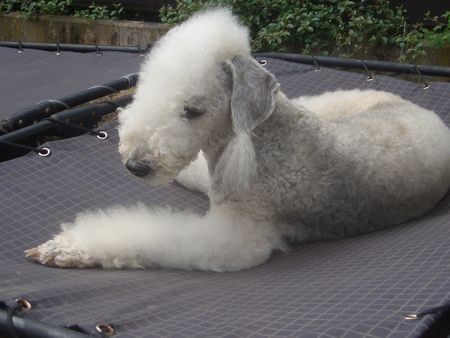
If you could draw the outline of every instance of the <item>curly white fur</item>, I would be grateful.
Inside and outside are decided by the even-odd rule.
[[[140,178],[150,184],[163,184],[176,178],[186,186],[208,192],[212,206],[205,216],[184,212],[150,208],[142,205],[129,208],[120,206],[78,215],[73,224],[64,225],[62,232],[46,243],[27,251],[28,257],[40,263],[60,267],[78,267],[99,266],[110,268],[162,266],[168,268],[232,271],[253,267],[266,261],[274,250],[286,250],[285,240],[294,241],[330,239],[372,231],[417,217],[429,210],[447,193],[450,181],[450,131],[434,113],[387,92],[351,90],[289,100],[282,93],[275,78],[250,57],[248,32],[227,9],[214,9],[198,14],[169,32],[154,48],[142,68],[140,80],[133,103],[120,114],[120,152],[125,163],[141,163],[151,170]],[[201,112],[193,117],[189,111]]]

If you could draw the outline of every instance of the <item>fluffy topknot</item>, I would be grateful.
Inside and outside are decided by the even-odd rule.
[[[141,82],[157,82],[159,87],[163,86],[168,89],[178,88],[183,91],[187,88],[179,88],[184,84],[192,86],[192,81],[203,82],[199,80],[211,71],[212,67],[236,56],[250,55],[250,41],[248,29],[240,23],[237,17],[233,15],[228,8],[211,8],[206,10],[198,12],[181,24],[176,26],[167,33],[153,48],[141,71]],[[146,85],[141,87],[150,88]]]

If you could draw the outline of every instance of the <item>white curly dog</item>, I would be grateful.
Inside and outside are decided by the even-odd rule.
[[[206,215],[143,206],[119,207],[79,214],[73,224],[62,225],[62,232],[44,244],[26,251],[29,258],[42,264],[60,267],[87,267],[100,266],[105,268],[150,267],[231,271],[254,267],[266,261],[274,250],[286,250],[289,242],[332,239],[373,231],[417,217],[429,210],[447,193],[450,181],[450,131],[436,114],[390,93],[370,90],[336,91],[317,96],[289,100],[281,91],[276,78],[250,56],[249,32],[226,8],[203,11],[173,29],[159,41],[142,67],[140,81],[133,101],[119,116],[120,153],[128,170],[149,184],[164,184],[176,178],[187,186],[208,192],[211,206]]]

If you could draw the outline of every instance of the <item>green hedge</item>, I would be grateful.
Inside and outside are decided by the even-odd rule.
[[[341,0],[177,0],[176,5],[163,7],[160,12],[161,22],[174,24],[184,20],[195,11],[212,6],[226,6],[231,8],[250,29],[253,38],[252,45],[254,51],[272,51],[357,57],[362,58],[397,59],[403,62],[415,62],[425,53],[426,47],[442,47],[450,45],[450,11],[445,12],[440,18],[426,15],[424,19],[426,24],[420,23],[412,25],[407,23],[407,13],[404,8],[391,6],[388,0],[363,0],[357,1]],[[93,2],[87,9],[79,10],[73,9],[73,0],[0,0],[0,12],[18,11],[24,18],[37,14],[71,15],[96,19],[118,19],[123,17],[123,8],[120,2],[105,6],[97,5]]]
[[[115,20],[121,18],[123,15],[123,8],[121,3],[114,3],[110,5],[98,5],[94,2],[86,9],[78,10],[73,7],[73,0],[4,0],[0,2],[0,12],[4,12],[6,13],[14,11],[18,12],[22,17],[29,18],[33,15],[45,14],[52,15],[68,15],[78,17],[83,17],[93,19],[102,19]]]
[[[160,12],[161,21],[167,23],[177,23],[184,20],[192,13],[203,8],[220,5],[230,7],[250,29],[253,38],[252,45],[254,51],[268,51],[291,52],[306,54],[334,55],[359,57],[396,58],[402,61],[413,61],[425,53],[423,46],[427,43],[436,45],[449,43],[450,11],[442,16],[449,24],[442,24],[436,18],[426,17],[435,26],[431,30],[421,24],[411,25],[407,24],[407,12],[401,7],[391,7],[388,0],[363,0],[359,1],[337,0],[253,0],[246,1],[234,0],[177,0],[176,5],[163,7]]]

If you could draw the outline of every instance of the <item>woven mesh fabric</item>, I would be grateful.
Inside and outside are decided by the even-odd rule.
[[[206,197],[174,184],[158,188],[148,187],[125,172],[116,150],[117,137],[114,125],[107,127],[111,137],[104,141],[88,135],[47,143],[53,154],[45,159],[33,154],[0,164],[0,299],[8,302],[17,297],[25,297],[36,305],[22,316],[61,326],[78,326],[90,334],[97,323],[112,323],[117,330],[117,337],[275,337],[419,337],[439,319],[439,314],[429,315],[418,321],[405,321],[402,315],[448,302],[450,285],[450,226],[450,198],[446,198],[430,213],[419,219],[382,231],[340,240],[302,244],[287,254],[274,255],[266,264],[250,270],[232,273],[191,272],[155,269],[141,270],[57,269],[44,267],[24,260],[23,251],[46,240],[58,230],[60,221],[69,221],[81,210],[139,201],[150,204],[166,205],[203,212],[209,207]],[[426,91],[417,83],[380,76],[368,82],[365,75],[323,68],[316,73],[311,66],[270,59],[267,66],[277,77],[288,96],[319,94],[325,91],[340,88],[373,88],[391,91],[437,112],[446,122],[450,124],[450,84],[434,82]],[[3,100],[9,98],[2,92]]]
[[[137,72],[143,58],[138,54],[115,52],[105,52],[99,56],[95,53],[85,53],[63,52],[58,56],[55,52],[51,52],[29,49],[25,49],[19,54],[17,49],[13,48],[0,47],[0,98],[2,99],[0,107],[0,118],[33,105],[37,102],[48,99],[58,99],[78,91],[86,89],[92,86],[115,80],[124,75]]]

